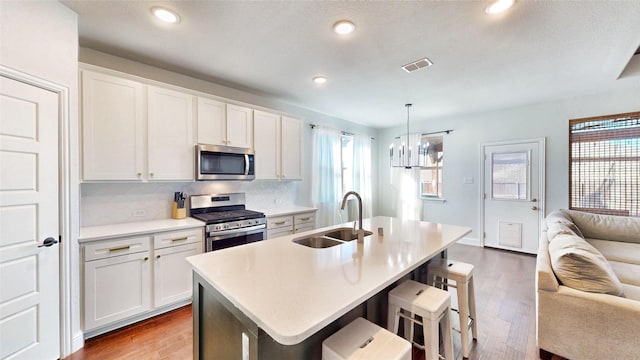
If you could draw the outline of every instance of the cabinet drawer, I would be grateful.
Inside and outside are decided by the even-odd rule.
[[[297,228],[299,226],[297,225],[310,224],[311,226],[315,226],[315,213],[301,213],[303,214],[298,214],[294,215],[294,226],[295,224]]]
[[[291,227],[285,227],[283,228],[279,228],[271,230],[267,230],[267,239],[271,239],[283,236],[291,235],[293,232],[293,228]]]
[[[295,233],[299,233],[307,231],[314,230],[315,228],[316,227],[311,224],[306,224],[304,225],[296,226],[295,231]]]
[[[149,250],[151,236],[139,236],[137,237],[131,237],[123,238],[100,242],[90,243],[84,246],[84,260],[89,261],[117,256],[126,255],[140,252],[144,252]]]
[[[157,234],[154,235],[154,248],[157,249],[163,248],[171,246],[181,245],[193,243],[203,243],[203,228],[199,227],[198,228],[176,231],[169,232]]]
[[[292,227],[293,225],[293,217],[291,216],[281,216],[283,217],[279,217],[267,218],[267,229],[273,229],[283,227]]]

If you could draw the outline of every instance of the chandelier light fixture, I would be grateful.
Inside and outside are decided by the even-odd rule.
[[[421,134],[414,134],[414,138],[413,141],[417,143],[414,148],[411,144],[412,142],[409,125],[410,116],[409,112],[412,105],[411,103],[405,104],[407,111],[406,139],[399,137],[400,141],[398,144],[392,143],[389,148],[390,160],[390,167],[397,167],[409,169],[416,167],[420,167],[420,159],[425,157],[427,152],[427,148],[421,144]]]

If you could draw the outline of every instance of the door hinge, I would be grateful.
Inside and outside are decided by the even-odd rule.
[[[483,239],[486,239],[486,232],[483,232]]]
[[[486,193],[482,194],[484,195],[484,199],[488,198],[487,197]]]
[[[59,240],[58,243],[60,244],[62,242],[62,238],[60,234],[59,236]]]

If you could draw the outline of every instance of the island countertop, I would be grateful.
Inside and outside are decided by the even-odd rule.
[[[364,229],[374,232],[360,243],[355,240],[347,243],[327,248],[316,249],[293,243],[293,239],[325,230],[342,227],[351,227],[353,223],[342,224],[198,255],[187,258],[197,273],[275,340],[284,345],[293,345],[301,342],[316,332],[441,252],[471,231],[468,227],[416,221],[410,221],[387,217],[375,217],[363,221]],[[377,230],[381,226],[384,230],[383,236],[379,236]]]

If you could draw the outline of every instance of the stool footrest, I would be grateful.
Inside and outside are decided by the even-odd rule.
[[[396,314],[403,318],[411,321],[421,326],[423,326],[423,322],[416,319],[411,316],[408,316],[401,312],[399,312]]]

